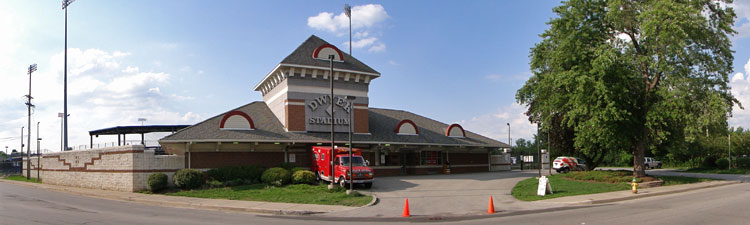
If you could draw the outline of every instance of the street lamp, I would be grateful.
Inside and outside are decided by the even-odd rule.
[[[344,12],[349,19],[349,29],[350,33],[349,38],[350,39],[349,44],[350,55],[352,55],[352,34],[351,17],[351,7],[347,4],[345,4],[344,7]]]
[[[349,195],[353,190],[353,177],[355,173],[354,174],[353,167],[353,151],[352,136],[353,130],[352,130],[354,107],[353,109],[354,104],[355,96],[346,96],[346,99],[350,101],[350,107],[349,118],[350,116],[349,125],[349,169],[350,173],[349,178]]]
[[[68,6],[76,0],[62,0],[62,8],[65,12],[65,27],[64,31],[65,35],[64,54],[64,110],[63,114],[64,126],[64,138],[63,142],[64,150],[68,149],[68,132],[67,124],[68,126],[67,119],[68,114],[67,111],[67,10]]]
[[[26,103],[28,111],[28,127],[29,125],[27,144],[28,142],[27,153],[27,180],[30,180],[30,153],[31,155],[30,148],[30,141],[31,123],[30,119],[31,117],[31,113],[30,109],[35,106],[31,103],[32,96],[31,95],[31,74],[37,70],[37,64],[33,64],[28,67],[29,83],[29,93],[30,94],[26,95],[27,99],[27,103]]]

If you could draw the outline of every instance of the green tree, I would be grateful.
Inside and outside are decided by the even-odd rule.
[[[541,35],[542,41],[532,48],[530,68],[534,74],[517,93],[517,100],[526,106],[530,121],[542,123],[544,131],[558,127],[563,135],[565,130],[574,132],[573,136],[573,149],[584,155],[603,157],[609,151],[627,149],[633,154],[634,176],[645,176],[643,157],[647,150],[656,151],[660,148],[677,149],[684,146],[704,130],[726,128],[726,119],[733,105],[738,103],[728,90],[728,76],[732,69],[733,58],[729,36],[736,32],[731,28],[735,17],[734,11],[726,5],[732,1],[696,0],[688,1],[571,0],[553,10],[559,17],[549,20],[550,28]]]

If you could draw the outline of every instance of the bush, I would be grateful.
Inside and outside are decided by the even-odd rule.
[[[735,163],[736,163],[737,168],[746,169],[750,169],[750,157],[740,157],[742,158],[737,158]]]
[[[715,164],[717,165],[717,168],[722,169],[728,169],[729,167],[729,162],[727,158],[723,158],[716,160]]]
[[[260,167],[254,166],[231,166],[225,167],[212,169],[207,171],[206,173],[210,178],[218,181],[225,182],[239,179],[244,180],[249,180],[249,183],[255,183],[259,182],[264,169]]]
[[[263,172],[261,179],[264,183],[273,185],[278,186],[289,184],[291,180],[291,174],[289,170],[280,167],[276,167],[267,170]]]
[[[217,180],[212,180],[208,182],[207,181],[207,186],[210,188],[220,188],[225,186],[226,185],[222,182]]]
[[[280,164],[276,167],[280,167],[290,171],[294,168],[298,166],[295,163],[285,162]]]
[[[706,157],[705,157],[703,162],[701,166],[701,167],[708,168],[715,168],[717,167],[716,162],[717,158],[714,156],[708,156]]]
[[[290,171],[293,176],[297,171],[308,171],[308,170],[302,167],[295,167],[290,170]]]
[[[313,172],[306,170],[297,170],[299,171],[294,172],[292,176],[292,182],[295,184],[312,184],[315,182],[316,178],[315,174]]]
[[[181,169],[176,172],[173,178],[174,184],[178,187],[182,189],[192,189],[197,188],[202,186],[205,182],[202,172],[194,169]]]
[[[148,176],[147,183],[147,188],[152,192],[158,192],[167,188],[168,186],[168,177],[166,174],[160,173],[153,173]]]

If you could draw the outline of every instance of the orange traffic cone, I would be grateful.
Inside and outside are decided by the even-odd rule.
[[[402,215],[402,217],[410,217],[409,206],[408,198],[406,198],[404,207]]]
[[[494,204],[493,205],[493,200],[492,196],[490,196],[489,201],[487,213],[490,214],[491,214],[495,213]]]

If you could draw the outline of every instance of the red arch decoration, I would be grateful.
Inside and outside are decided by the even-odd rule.
[[[413,121],[407,119],[400,121],[396,126],[394,132],[398,134],[400,129],[403,124],[408,123],[412,125],[414,127],[416,134],[419,134],[419,130],[415,123]]]
[[[226,121],[232,116],[238,115],[243,117],[249,122],[250,128],[251,129],[255,129],[254,123],[250,116],[243,112],[239,111],[230,111],[224,115],[220,123],[220,128],[224,128]]]
[[[313,52],[312,57],[316,59],[320,58],[318,57],[321,50],[325,48],[331,48],[335,50],[339,56],[340,60],[343,61],[344,61],[343,53],[337,48],[334,46],[330,44],[323,44],[315,49]]]
[[[462,137],[466,137],[465,130],[458,124],[450,124],[446,129],[445,134],[446,136],[450,136],[450,132],[452,128],[456,127],[460,129],[462,133]]]

